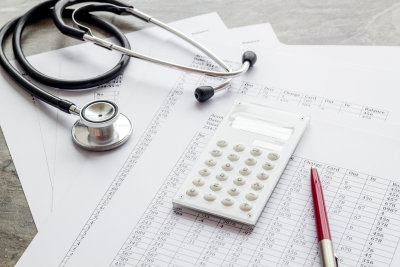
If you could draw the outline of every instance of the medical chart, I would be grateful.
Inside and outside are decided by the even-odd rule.
[[[333,98],[328,98],[317,95],[305,94],[301,91],[299,92],[288,90],[282,88],[269,86],[269,83],[265,84],[263,79],[260,83],[247,83],[239,78],[235,80],[229,90],[254,97],[263,98],[272,101],[313,109],[318,112],[331,112],[349,115],[369,120],[386,121],[388,114],[387,110],[360,104],[362,102],[351,102],[343,101]],[[71,166],[82,166],[87,154],[76,149],[68,143],[63,142],[69,135],[68,129],[69,125],[67,122],[64,127],[57,127],[58,132],[57,135],[63,137],[58,140],[58,152],[60,160],[56,162],[58,172],[61,176],[60,181],[60,188],[66,188],[63,182],[70,184],[70,172]],[[162,58],[170,54],[169,60],[175,61],[180,59],[180,50],[175,48],[184,44],[178,41],[170,45],[163,43],[156,46],[153,53],[156,53],[158,57]],[[238,33],[246,32],[250,32],[245,28],[234,31],[239,34],[224,34],[219,36],[230,36],[238,42],[240,39],[234,36],[240,35],[243,41],[243,46],[247,49],[253,49],[246,43],[254,43],[251,41],[251,34],[243,35]],[[338,65],[326,64],[320,61],[317,61],[329,70],[322,74],[335,72],[348,74]],[[311,61],[307,60],[308,64],[308,68],[302,71],[295,70],[299,75],[304,76],[318,68],[313,66]],[[283,61],[277,57],[269,62],[279,62],[284,61],[287,66],[292,65],[292,58],[286,56]],[[186,60],[183,64],[189,64],[195,66],[204,59],[201,54],[191,62]],[[203,43],[205,39],[214,39],[215,33],[210,32],[199,37]],[[265,29],[265,31],[271,33],[272,29],[269,25],[257,25],[256,29]],[[301,59],[297,57],[293,59],[298,64],[302,64],[303,55]],[[267,42],[269,34],[260,38],[264,43]],[[378,74],[374,80],[387,78]],[[141,97],[140,93],[135,96],[125,97],[122,99],[129,99],[133,97]],[[371,126],[374,130],[373,131],[380,133],[380,128]],[[347,99],[347,92],[343,89],[343,99]],[[215,85],[221,80],[213,81],[211,78],[210,84]],[[314,87],[313,91],[319,92],[324,90]],[[363,93],[359,93],[361,97],[356,99],[365,99]],[[363,72],[359,71],[359,76],[368,75]],[[56,202],[60,198],[62,194],[57,194]],[[357,83],[357,80],[351,78],[350,82]],[[370,90],[365,87],[368,92],[376,92],[376,90]],[[202,85],[206,83],[200,81],[197,85]],[[115,91],[110,91],[109,94],[114,95]],[[267,58],[272,53],[265,53]],[[74,118],[69,118],[71,125]],[[74,72],[66,72],[69,76]],[[319,79],[320,84],[325,79]],[[355,85],[358,87],[363,87],[363,85]],[[263,70],[263,65],[258,68]],[[192,49],[191,52],[199,52]],[[397,136],[393,130],[393,136]],[[70,160],[62,160],[63,157]],[[234,67],[239,67],[237,63]],[[281,84],[281,79],[277,83]],[[371,84],[368,85],[372,88]]]
[[[275,256],[267,266],[305,266],[318,263],[318,258],[312,221],[306,172],[310,162],[316,162],[326,182],[331,181],[330,212],[341,211],[341,220],[332,220],[335,249],[340,249],[341,263],[348,266],[387,266],[399,259],[394,246],[391,250],[383,250],[380,242],[386,246],[392,246],[399,237],[391,231],[399,221],[395,205],[391,214],[383,202],[393,206],[398,198],[387,199],[398,183],[395,152],[400,145],[400,141],[366,132],[371,124],[387,135],[391,134],[393,124],[329,112],[273,101],[232,90],[218,94],[210,101],[202,104],[196,102],[193,95],[193,89],[200,85],[208,84],[215,79],[170,70],[157,66],[149,66],[148,73],[137,87],[142,91],[141,99],[133,98],[131,104],[126,106],[124,113],[133,120],[138,116],[136,110],[142,108],[141,119],[136,122],[132,138],[127,144],[114,151],[91,154],[75,182],[21,259],[17,266],[39,265],[44,266],[197,266],[210,266],[222,264],[226,266],[263,266],[273,248]],[[253,230],[222,222],[215,218],[206,218],[202,221],[200,214],[172,210],[169,199],[183,178],[224,115],[235,99],[286,109],[311,115],[312,122],[265,211],[262,221]],[[378,227],[382,221],[374,219],[383,212],[382,220],[387,220],[387,227],[380,230],[381,240],[369,244],[373,234],[372,228],[357,232],[353,228],[370,223]],[[245,76],[241,85],[262,78],[255,76],[255,67]],[[209,64],[202,57],[191,55],[192,65]],[[152,112],[145,108],[148,101],[159,107],[157,111]],[[358,213],[354,206],[362,204],[368,213]],[[296,198],[281,200],[288,192],[295,193]],[[388,155],[384,157],[374,157],[373,164],[365,164],[371,161],[371,155]],[[352,173],[359,173],[359,179],[350,179]],[[369,177],[375,178],[378,183],[373,186]],[[195,224],[204,230],[196,234]],[[326,172],[333,167],[338,171],[331,173]],[[357,222],[351,218],[357,215],[361,216]],[[370,198],[372,204],[368,205],[365,195]],[[153,73],[159,73],[159,79],[154,79]],[[381,190],[370,192],[372,186]],[[349,180],[351,187],[343,188]],[[339,203],[340,195],[346,197]],[[337,125],[347,125],[353,129]],[[336,124],[323,122],[327,120]]]
[[[397,213],[396,202],[400,187],[400,183],[378,177],[294,155],[290,161],[260,219],[254,229],[205,214],[182,209],[173,209],[171,201],[177,190],[211,136],[205,133],[197,132],[165,180],[121,247],[110,266],[138,266],[147,264],[157,266],[320,266],[319,251],[316,234],[310,186],[310,168],[313,164],[318,167],[324,186],[326,204],[328,209],[332,235],[340,266],[388,266],[392,263],[400,237],[400,233],[396,229],[400,222],[400,217]]]
[[[1,126],[4,134],[20,179],[38,230],[72,181],[89,154],[90,153],[74,145],[70,135],[71,127],[78,117],[65,114],[33,98],[17,85],[12,80],[4,71],[0,69],[1,75],[2,99]],[[40,71],[54,77],[66,79],[81,79],[91,77],[109,70],[119,61],[121,55],[117,52],[113,52],[88,43],[27,57],[31,64]],[[124,96],[123,83],[123,76],[118,78],[96,89],[92,89],[88,91],[60,93],[57,89],[52,89],[36,83],[51,93],[68,99],[80,106],[90,101],[101,98],[116,100],[117,104],[122,104],[121,99],[128,99]],[[210,13],[169,24],[195,38],[213,30],[221,31],[227,28],[216,13]],[[149,29],[127,34],[133,49],[145,54],[150,54],[152,44],[160,42],[170,37],[169,33],[154,27]],[[129,76],[127,82],[126,91],[135,90],[135,85],[146,71],[146,62],[136,60],[128,65]],[[9,116],[9,110],[15,110],[13,116]],[[25,130],[29,128],[29,135]]]
[[[400,93],[396,86],[400,81],[396,75],[392,75],[358,69],[334,63],[311,59],[307,60],[262,50],[257,47],[246,47],[247,50],[252,49],[256,52],[258,58],[257,67],[249,75],[251,83],[239,77],[234,82],[229,90],[241,94],[245,94],[255,98],[261,98],[276,102],[299,106],[358,117],[360,119],[373,120],[398,124],[400,120],[400,108],[397,104],[397,98]],[[190,64],[197,66],[202,65],[206,58],[199,55],[193,59],[193,52],[190,48],[166,54],[165,51],[173,47],[176,42],[167,43],[152,52],[166,59],[175,58],[182,64]],[[232,50],[216,44],[207,44],[210,48],[217,52],[231,64],[234,69],[241,65],[241,57],[233,55]],[[245,52],[244,48],[236,47],[239,54]],[[212,84],[220,82],[217,78]],[[263,76],[261,72],[268,74]],[[179,52],[184,55],[178,56]]]

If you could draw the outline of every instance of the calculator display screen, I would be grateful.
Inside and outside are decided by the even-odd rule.
[[[266,136],[283,140],[288,140],[290,136],[293,132],[294,128],[292,125],[286,123],[259,118],[243,115],[235,115],[232,122],[230,127],[234,128]]]

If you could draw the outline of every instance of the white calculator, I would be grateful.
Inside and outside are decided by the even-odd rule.
[[[174,206],[182,207],[218,216],[230,220],[253,226],[255,225],[296,147],[300,140],[310,121],[310,117],[264,106],[240,101],[235,102],[223,120],[221,124],[173,199]]]

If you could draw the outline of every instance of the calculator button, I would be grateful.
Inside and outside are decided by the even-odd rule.
[[[198,172],[201,176],[205,177],[203,176],[208,176],[212,173],[211,172],[209,169],[205,168],[205,169],[198,170],[200,171]]]
[[[236,154],[232,153],[230,154],[229,154],[227,158],[231,161],[236,161],[240,159],[240,156]]]
[[[278,153],[272,152],[270,153],[269,153],[267,157],[269,158],[267,159],[273,160],[277,160],[281,157],[280,156]]]
[[[241,204],[239,205],[241,206],[239,206],[241,210],[245,211],[249,211],[253,208],[252,204],[248,203],[249,202],[245,202]]]
[[[207,166],[211,167],[216,165],[217,164],[217,160],[213,159],[208,159],[204,162]]]
[[[222,165],[222,169],[226,171],[230,171],[234,169],[235,166],[231,163],[226,163]]]
[[[227,190],[227,193],[232,196],[236,196],[240,194],[241,190],[239,188],[235,187],[231,187],[231,188]]]
[[[214,183],[210,185],[210,189],[214,191],[220,191],[223,187],[223,185],[219,183]]]
[[[269,162],[265,162],[264,164],[263,162],[262,168],[266,170],[272,170],[275,166],[273,163]]]
[[[241,174],[245,176],[249,175],[250,173],[251,175],[252,170],[250,168],[244,167],[240,169],[239,172]]]
[[[245,160],[245,164],[251,166],[255,165],[257,162],[257,160],[253,158],[248,158]]]
[[[246,147],[244,145],[240,144],[237,144],[233,146],[233,148],[236,152],[240,152],[244,151]]]
[[[193,196],[193,197],[198,195],[199,194],[199,190],[195,188],[189,188],[186,192],[187,195],[192,196]]]
[[[197,186],[203,186],[205,184],[205,180],[201,178],[197,178],[193,179],[192,183]]]
[[[246,194],[245,197],[246,199],[250,201],[254,201],[258,198],[258,194],[254,192],[250,192]]]
[[[260,156],[263,152],[261,149],[257,148],[253,148],[252,150],[251,148],[250,154],[254,156]]]
[[[222,199],[221,203],[225,206],[232,206],[235,202],[236,201],[232,198],[227,197],[227,198]]]
[[[211,151],[210,154],[215,157],[219,157],[224,153],[222,151],[218,149],[215,149]]]
[[[246,179],[241,177],[239,177],[235,179],[234,178],[233,182],[235,185],[240,186],[244,185],[246,183]]]
[[[261,180],[265,180],[269,178],[269,174],[265,172],[262,172],[258,173],[256,177]]]
[[[220,173],[216,175],[216,179],[220,181],[226,181],[229,177],[229,175],[223,172]]]
[[[229,142],[225,140],[221,140],[217,141],[216,145],[219,147],[224,148],[222,147],[227,147],[229,144]]]
[[[252,189],[255,190],[259,190],[263,189],[264,185],[262,182],[254,182],[251,186]]]
[[[212,201],[214,201],[217,197],[218,196],[214,193],[212,192],[208,192],[210,193],[206,193],[204,196],[204,199],[211,202]]]

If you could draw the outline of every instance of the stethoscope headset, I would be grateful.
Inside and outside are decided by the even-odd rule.
[[[32,83],[14,68],[6,58],[3,48],[3,42],[13,32],[12,45],[15,56],[22,68],[34,79],[47,86],[68,90],[83,90],[101,85],[121,75],[127,66],[131,57],[137,58],[168,67],[201,75],[225,78],[224,82],[216,87],[208,86],[200,86],[195,91],[195,97],[200,102],[204,102],[211,98],[215,93],[228,87],[232,78],[240,76],[256,63],[257,58],[255,53],[250,51],[245,52],[242,57],[243,66],[238,70],[234,71],[223,61],[206,48],[189,37],[180,32],[125,3],[115,0],[102,0],[100,4],[89,4],[73,10],[65,8],[69,6],[90,1],[86,0],[50,0],[35,6],[25,14],[8,22],[0,31],[0,64],[16,83],[36,98],[66,113],[80,116],[80,119],[72,126],[72,136],[75,143],[85,149],[95,151],[103,151],[112,149],[120,146],[128,140],[132,132],[132,125],[129,119],[120,112],[116,103],[106,100],[97,100],[89,102],[81,108],[66,100],[49,93]],[[79,80],[67,80],[59,79],[45,75],[34,68],[25,57],[21,47],[21,36],[26,25],[37,20],[52,17],[57,27],[63,34],[82,41],[90,41],[95,44],[110,50],[117,50],[123,54],[118,64],[108,71],[96,77]],[[212,59],[227,72],[221,72],[204,70],[180,65],[160,60],[131,51],[129,42],[126,37],[117,27],[103,19],[89,13],[95,11],[108,11],[119,15],[129,14],[147,22],[152,23],[178,36],[196,47]],[[90,28],[78,23],[76,19],[100,27],[115,37],[122,45],[117,45],[94,36]],[[79,28],[74,28],[65,24],[62,17],[70,17]]]

